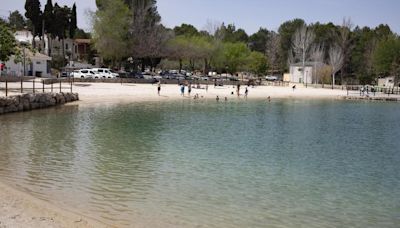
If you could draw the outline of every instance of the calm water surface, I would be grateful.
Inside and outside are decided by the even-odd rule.
[[[182,101],[162,103],[146,103],[88,106],[68,106],[54,109],[0,116],[0,180],[14,184],[37,197],[80,212],[118,226],[171,227],[400,227],[400,105],[396,103],[363,103],[328,101],[295,101],[281,100],[268,103],[260,101],[217,103],[210,101]]]

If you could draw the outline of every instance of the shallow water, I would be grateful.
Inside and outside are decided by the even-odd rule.
[[[400,227],[400,106],[396,103],[377,103],[326,101],[300,101],[280,100],[269,103],[260,101],[217,103],[210,101],[180,101],[161,103],[157,102],[98,106],[70,106],[24,113],[0,116],[0,180],[13,183],[37,197],[119,226],[170,227]]]

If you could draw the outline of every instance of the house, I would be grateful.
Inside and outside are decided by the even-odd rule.
[[[87,59],[89,55],[90,49],[91,39],[72,39],[68,38],[61,40],[57,38],[51,39],[45,34],[42,39],[35,37],[35,41],[36,49],[42,54],[52,57],[64,57],[66,60],[71,61],[87,62]],[[28,30],[15,31],[14,35],[16,39],[19,43],[24,43],[32,45],[33,37],[32,33]]]
[[[290,82],[295,83],[306,83],[311,84],[316,81],[312,79],[317,78],[313,75],[315,75],[314,69],[315,71],[315,64],[311,62],[306,62],[305,65],[304,70],[305,72],[303,76],[303,67],[302,63],[291,64],[290,67],[290,79],[289,77]]]
[[[381,87],[395,87],[395,77],[393,76],[389,76],[391,77],[379,78],[378,81],[378,86]]]
[[[9,75],[17,76],[21,76],[25,74],[25,76],[47,77],[51,77],[50,66],[50,62],[52,58],[46,55],[39,53],[34,53],[28,49],[24,49],[25,57],[22,57],[21,61],[16,62],[16,56],[11,56],[9,60],[5,64],[7,71]],[[23,63],[25,59],[25,64]]]

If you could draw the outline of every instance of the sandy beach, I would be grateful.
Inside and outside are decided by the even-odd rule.
[[[189,97],[188,90],[186,86],[184,96],[181,96],[179,85],[172,85],[162,84],[161,89],[160,96],[157,95],[157,85],[145,84],[113,84],[99,83],[95,84],[87,83],[76,83],[73,87],[73,91],[79,93],[80,97],[81,103],[116,102],[158,101],[182,99],[193,99],[197,93],[200,99],[216,99],[217,95],[222,101],[226,97],[228,100],[245,99],[244,95],[246,86],[241,86],[240,91],[240,96],[236,96],[236,88],[232,86],[213,87],[211,84],[206,91],[206,85],[201,85],[200,88],[193,88]],[[257,86],[259,87],[247,87],[249,91],[247,99],[266,99],[269,97],[272,99],[280,98],[298,99],[337,99],[347,95],[346,90],[338,90],[307,88],[297,88],[294,90],[290,87]]]
[[[246,86],[241,87],[241,96],[236,96],[236,88],[229,86],[219,87],[209,86],[207,91],[204,84],[199,88],[193,88],[190,97],[187,92],[187,86],[185,89],[185,95],[181,96],[179,85],[162,85],[160,95],[157,94],[157,85],[145,84],[94,83],[75,83],[73,87],[73,92],[79,93],[80,101],[72,104],[87,105],[99,105],[107,103],[133,102],[150,101],[163,101],[185,99],[193,99],[197,93],[200,99],[216,99],[217,95],[222,100],[226,98],[230,100],[245,99],[244,94]],[[56,207],[47,202],[36,199],[28,194],[17,190],[5,184],[0,183],[0,228],[7,227],[107,227],[107,225],[75,213],[71,211]],[[272,99],[341,99],[347,95],[347,90],[333,90],[327,89],[305,88],[299,87],[294,90],[290,87],[282,87],[261,86],[257,87],[248,87],[249,91],[247,99],[263,99],[267,100],[268,96]],[[10,85],[11,88],[18,88],[19,84],[15,83]],[[358,92],[353,92],[353,96],[359,96]],[[67,85],[65,85],[64,91],[69,91]],[[17,94],[16,91],[9,95]],[[2,91],[0,96],[4,96]]]

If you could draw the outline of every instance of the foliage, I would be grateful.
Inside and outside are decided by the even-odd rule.
[[[400,74],[400,41],[399,37],[393,37],[382,41],[378,43],[376,50],[374,54],[373,59],[376,69],[377,73],[382,76],[390,76],[388,75],[399,76]]]
[[[249,37],[249,44],[252,51],[255,51],[263,53],[265,52],[267,45],[268,40],[269,42],[270,36],[270,31],[264,28],[260,28],[258,32],[255,33]]]
[[[16,50],[16,42],[14,36],[8,27],[4,24],[1,24],[0,22],[0,61],[7,61],[11,55],[15,54]]]
[[[251,52],[247,60],[248,67],[247,69],[251,72],[257,75],[265,75],[267,71],[268,67],[267,59],[263,53],[258,52],[254,51],[255,52]]]
[[[248,59],[249,54],[250,56],[250,51],[246,45],[247,44],[241,43],[224,43],[223,45],[222,54],[223,52],[222,59],[222,63],[225,65],[226,71],[233,74],[241,70],[245,69]],[[224,66],[220,66],[220,68],[222,67]]]
[[[39,0],[26,0],[25,6],[26,14],[25,12],[25,17],[30,20],[32,27],[32,32],[34,36],[41,36],[42,28],[42,18],[41,5]]]
[[[291,49],[292,45],[292,38],[297,29],[305,24],[304,20],[300,19],[296,19],[289,21],[285,22],[279,27],[278,32],[280,37],[279,52],[279,63],[281,71],[284,71],[288,69],[287,64],[289,50]]]
[[[187,36],[198,36],[199,34],[198,30],[192,25],[186,24],[182,24],[181,26],[177,26],[173,29],[176,36],[182,36],[180,35]]]
[[[53,34],[55,30],[55,27],[53,21],[55,20],[54,16],[54,9],[53,5],[52,0],[48,0],[46,4],[44,9],[43,16],[45,28],[45,32],[48,33]]]
[[[129,19],[130,15],[128,6],[121,0],[103,0],[101,4],[104,6],[104,10],[98,10],[93,17],[93,41],[95,45],[96,50],[106,59],[114,61],[119,61],[128,56],[127,49],[128,49],[127,42],[128,36],[127,32],[129,27]]]
[[[247,43],[249,38],[246,32],[242,29],[240,29],[236,30],[236,26],[234,24],[230,24],[227,26],[224,25],[224,22],[216,32],[215,36],[222,40],[222,41],[227,42],[235,43],[236,42],[242,42]]]
[[[25,28],[26,24],[25,18],[22,16],[18,10],[11,12],[8,19],[9,23],[9,25],[12,29],[17,30],[21,30]]]
[[[72,8],[71,11],[70,16],[69,33],[69,37],[72,38],[73,38],[78,27],[77,24],[77,19],[76,4],[74,3]]]

